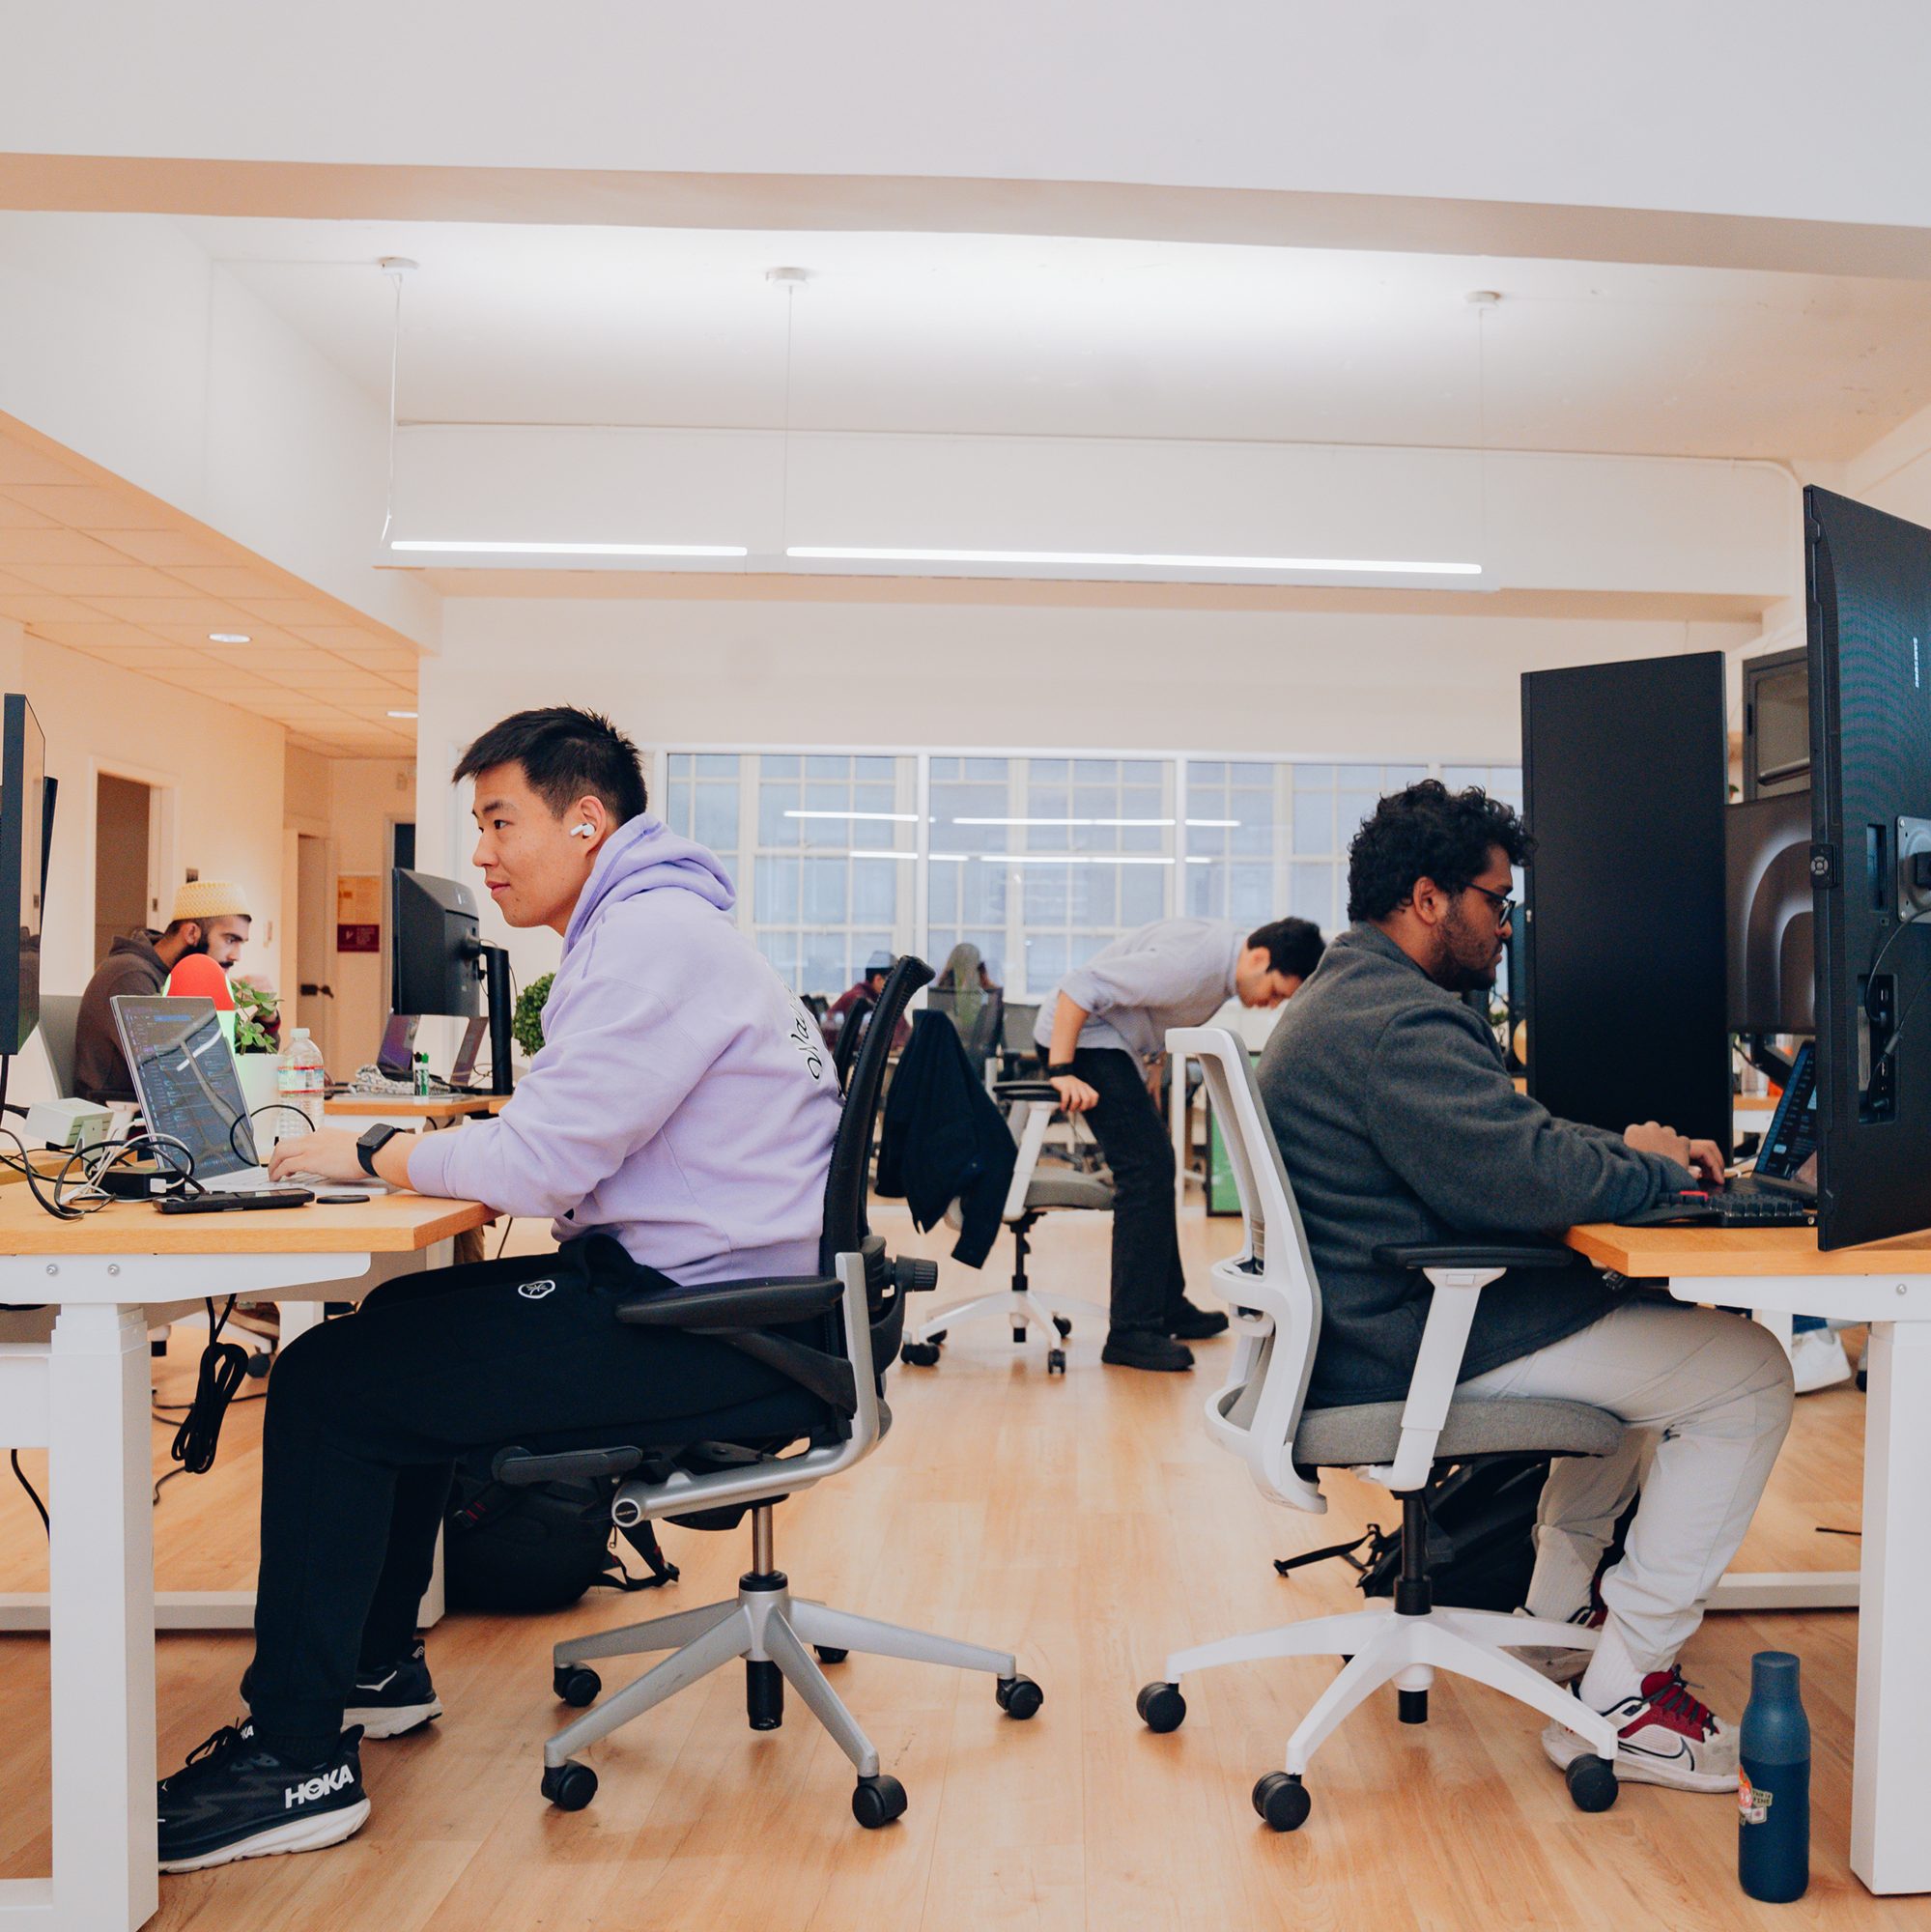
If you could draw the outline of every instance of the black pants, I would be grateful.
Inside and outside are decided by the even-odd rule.
[[[1179,1253],[1175,1206],[1176,1168],[1169,1134],[1137,1061],[1119,1049],[1080,1049],[1073,1055],[1074,1073],[1098,1093],[1098,1104],[1086,1115],[1113,1173],[1116,1187],[1111,1269],[1111,1329],[1166,1332],[1184,1296],[1185,1279]]]
[[[518,1257],[428,1272],[378,1288],[355,1313],[299,1336],[272,1367],[263,1438],[263,1495],[255,1652],[244,1691],[263,1742],[297,1762],[317,1762],[332,1748],[361,1663],[379,1671],[408,1652],[459,1453],[471,1448],[589,1446],[639,1440],[639,1425],[700,1417],[781,1434],[807,1398],[783,1378],[712,1339],[618,1323],[613,1309],[665,1278],[596,1259],[615,1244],[581,1241],[548,1257]],[[674,1428],[640,1439],[708,1439],[709,1425],[683,1435]]]

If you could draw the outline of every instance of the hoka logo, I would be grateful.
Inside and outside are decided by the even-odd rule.
[[[533,1300],[539,1300],[546,1297],[554,1291],[556,1285],[554,1279],[544,1279],[520,1285],[518,1292],[523,1298]]]
[[[318,1774],[298,1785],[285,1787],[285,1810],[330,1795],[352,1782],[354,1774],[350,1765],[344,1763],[326,1773]]]

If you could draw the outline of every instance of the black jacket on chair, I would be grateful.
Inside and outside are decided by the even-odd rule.
[[[961,1201],[963,1226],[952,1256],[975,1268],[983,1264],[996,1240],[1017,1155],[1012,1136],[1001,1112],[974,1069],[950,1017],[929,1009],[915,1013],[912,1037],[898,1064],[885,1104],[876,1180],[879,1195],[905,1198],[922,1232],[937,1225],[953,1200]]]

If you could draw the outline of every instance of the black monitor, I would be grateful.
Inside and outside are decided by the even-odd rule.
[[[1807,1035],[1815,1030],[1814,915],[1810,871],[1811,798],[1806,789],[1731,805],[1724,816],[1728,966],[1728,1023],[1731,1031],[1745,1036]]]
[[[8,693],[0,704],[0,1056],[19,1053],[38,1024],[42,928],[47,840],[51,826],[45,783],[43,736],[24,695]]]
[[[1812,781],[1812,868],[1816,921],[1820,1248],[1832,1249],[1931,1227],[1931,1006],[1922,998],[1931,981],[1931,531],[1812,486],[1804,491]]]
[[[1529,1093],[1559,1116],[1618,1132],[1632,1122],[1655,1118],[1689,1135],[1730,1145],[1730,1051],[1725,1010],[1724,811],[1728,766],[1723,658],[1718,652],[1525,673],[1521,681],[1525,820],[1534,838],[1520,936]]]
[[[483,990],[487,982],[492,1062],[492,1092],[510,1093],[513,1076],[508,956],[503,948],[479,941],[478,909],[473,894],[460,883],[398,867],[392,870],[391,1009],[401,1014],[474,1018],[484,1010]]]

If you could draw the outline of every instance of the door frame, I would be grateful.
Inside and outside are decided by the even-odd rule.
[[[150,810],[147,900],[157,930],[166,924],[159,896],[179,873],[179,774],[116,757],[89,756],[87,760],[87,809],[82,817],[82,863],[87,885],[89,913],[87,930],[91,938],[99,923],[98,881],[98,820],[99,777],[108,776],[146,785],[150,791]]]

